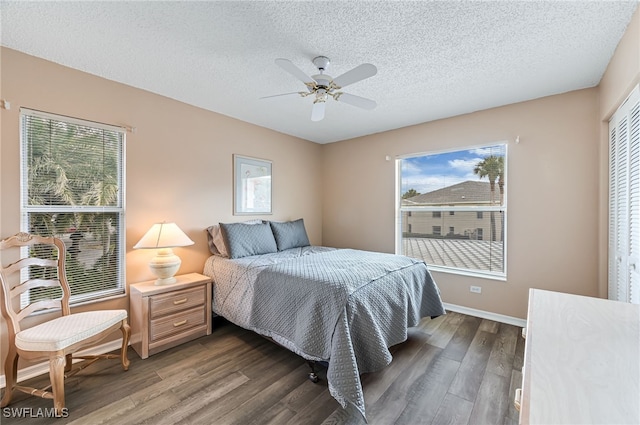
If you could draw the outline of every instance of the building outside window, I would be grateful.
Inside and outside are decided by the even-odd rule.
[[[55,236],[63,240],[67,249],[66,256],[66,273],[71,289],[71,304],[124,294],[124,279],[124,153],[125,131],[119,127],[21,108],[21,227],[24,232],[45,236]],[[21,302],[25,305],[38,298],[38,294],[29,292],[23,295]],[[33,274],[45,272],[32,269]]]
[[[405,255],[423,259],[432,269],[450,272],[469,273],[499,278],[506,277],[505,251],[507,206],[506,199],[506,163],[507,153],[506,144],[497,144],[488,146],[445,152],[415,155],[398,160],[399,176],[399,238],[397,252]],[[442,235],[441,228],[449,228],[447,235]]]

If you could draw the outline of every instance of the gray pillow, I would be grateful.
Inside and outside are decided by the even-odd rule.
[[[255,255],[277,252],[277,245],[270,227],[268,223],[253,224],[239,223],[219,223],[222,235],[224,239],[229,258],[238,258]]]
[[[298,220],[286,222],[269,222],[276,242],[278,251],[282,251],[287,249],[306,246],[310,245],[304,224],[303,219],[298,219]]]
[[[212,254],[228,258],[229,257],[228,252],[224,239],[220,230],[220,226],[217,224],[211,226],[207,228],[207,232],[208,242],[209,249]],[[245,221],[244,224],[259,224],[264,222],[259,219],[255,219],[253,220]]]

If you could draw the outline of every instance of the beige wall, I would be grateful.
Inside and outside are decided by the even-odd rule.
[[[599,85],[600,103],[599,101],[600,137],[600,224],[599,230],[600,240],[599,248],[600,252],[600,277],[599,293],[601,297],[607,297],[608,247],[608,121],[616,110],[630,93],[633,87],[640,83],[640,8],[638,8],[632,18],[623,37],[619,43],[613,56]]]
[[[416,153],[466,147],[508,140],[507,187],[508,205],[507,228],[507,282],[441,273],[433,273],[445,302],[525,319],[529,287],[533,287],[594,296],[598,296],[598,187],[599,181],[598,90],[593,88],[511,105],[328,145],[323,150],[324,195],[323,200],[323,241],[325,245],[391,252],[395,250],[395,157]],[[482,286],[482,295],[469,293],[469,285]],[[514,142],[518,135],[521,143]],[[540,235],[557,235],[551,238]]]
[[[239,221],[256,217],[233,217],[232,212],[232,153],[273,160],[273,215],[261,217],[277,220],[304,218],[311,243],[321,244],[321,165],[317,159],[321,153],[322,146],[187,105],[183,103],[51,63],[3,47],[1,51],[2,98],[11,101],[11,110],[1,110],[0,180],[1,184],[0,237],[8,237],[20,230],[19,187],[19,110],[21,106],[44,111],[112,124],[136,127],[136,132],[127,134],[126,159],[126,234],[127,240],[126,269],[127,283],[133,283],[153,278],[146,265],[154,253],[150,250],[133,250],[132,247],[153,223],[161,220],[174,221],[196,242],[193,246],[174,249],[183,262],[179,273],[201,272],[208,253],[205,227],[218,222]],[[122,297],[112,301],[80,308],[112,307],[128,308],[128,298]],[[2,342],[6,334],[6,326],[2,323]],[[3,342],[2,358],[6,353]]]

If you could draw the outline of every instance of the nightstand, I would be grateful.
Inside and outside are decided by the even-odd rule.
[[[159,352],[202,336],[211,334],[211,315],[212,283],[209,277],[196,273],[176,276],[176,283],[165,285],[154,285],[155,280],[130,285],[130,305],[132,334],[131,339],[131,347],[144,359]]]

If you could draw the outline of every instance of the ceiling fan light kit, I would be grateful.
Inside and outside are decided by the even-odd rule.
[[[289,60],[280,58],[275,60],[276,64],[305,84],[307,91],[271,96],[266,97],[294,95],[299,95],[303,97],[314,95],[311,118],[312,121],[320,121],[324,118],[326,101],[330,97],[336,101],[340,101],[344,103],[364,109],[370,110],[374,109],[377,105],[373,100],[339,91],[346,86],[371,77],[377,73],[377,68],[371,64],[363,64],[335,78],[325,73],[330,64],[330,58],[323,56],[317,56],[312,61],[318,70],[319,74],[309,76]]]

